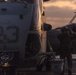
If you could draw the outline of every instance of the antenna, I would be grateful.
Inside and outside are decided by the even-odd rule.
[[[75,14],[69,23],[70,24],[73,22],[76,17],[76,12],[74,12]]]

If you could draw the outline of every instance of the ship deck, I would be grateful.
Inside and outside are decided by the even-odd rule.
[[[46,72],[46,71],[37,72],[35,68],[30,68],[30,69],[27,68],[27,69],[18,69],[17,73],[16,73],[17,75],[31,75],[32,74],[32,75],[59,75],[60,73],[59,70],[57,71],[58,68],[60,69],[59,67],[60,65],[58,64],[55,65],[55,68],[49,72]],[[76,58],[74,57],[72,61],[73,62],[73,67],[72,67],[72,75],[76,75]],[[67,68],[67,62],[65,63],[65,74],[64,75],[68,75],[68,68]],[[54,70],[54,69],[56,69]],[[60,70],[61,71],[61,70]]]

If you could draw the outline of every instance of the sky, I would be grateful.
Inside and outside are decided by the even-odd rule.
[[[51,0],[49,1],[44,3],[46,15],[46,23],[48,23],[52,25],[53,29],[59,27],[69,24],[70,20],[72,19],[75,14],[74,12],[76,12],[76,0]],[[75,22],[75,21],[76,20],[72,21]]]

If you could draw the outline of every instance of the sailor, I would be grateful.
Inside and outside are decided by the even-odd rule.
[[[60,51],[60,58],[64,60],[64,64],[65,64],[65,56],[67,58],[68,68],[68,75],[72,75],[72,39],[73,41],[76,37],[76,35],[70,28],[66,27],[63,27],[61,30],[61,34],[58,35],[58,38],[60,42],[59,53]],[[64,69],[65,67],[64,66],[66,65],[63,65],[63,70],[60,75],[64,75]]]

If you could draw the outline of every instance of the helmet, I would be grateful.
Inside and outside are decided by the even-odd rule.
[[[76,31],[76,27],[74,25],[72,29],[75,33]]]
[[[61,30],[61,32],[69,31],[69,28],[67,27],[63,27]]]

